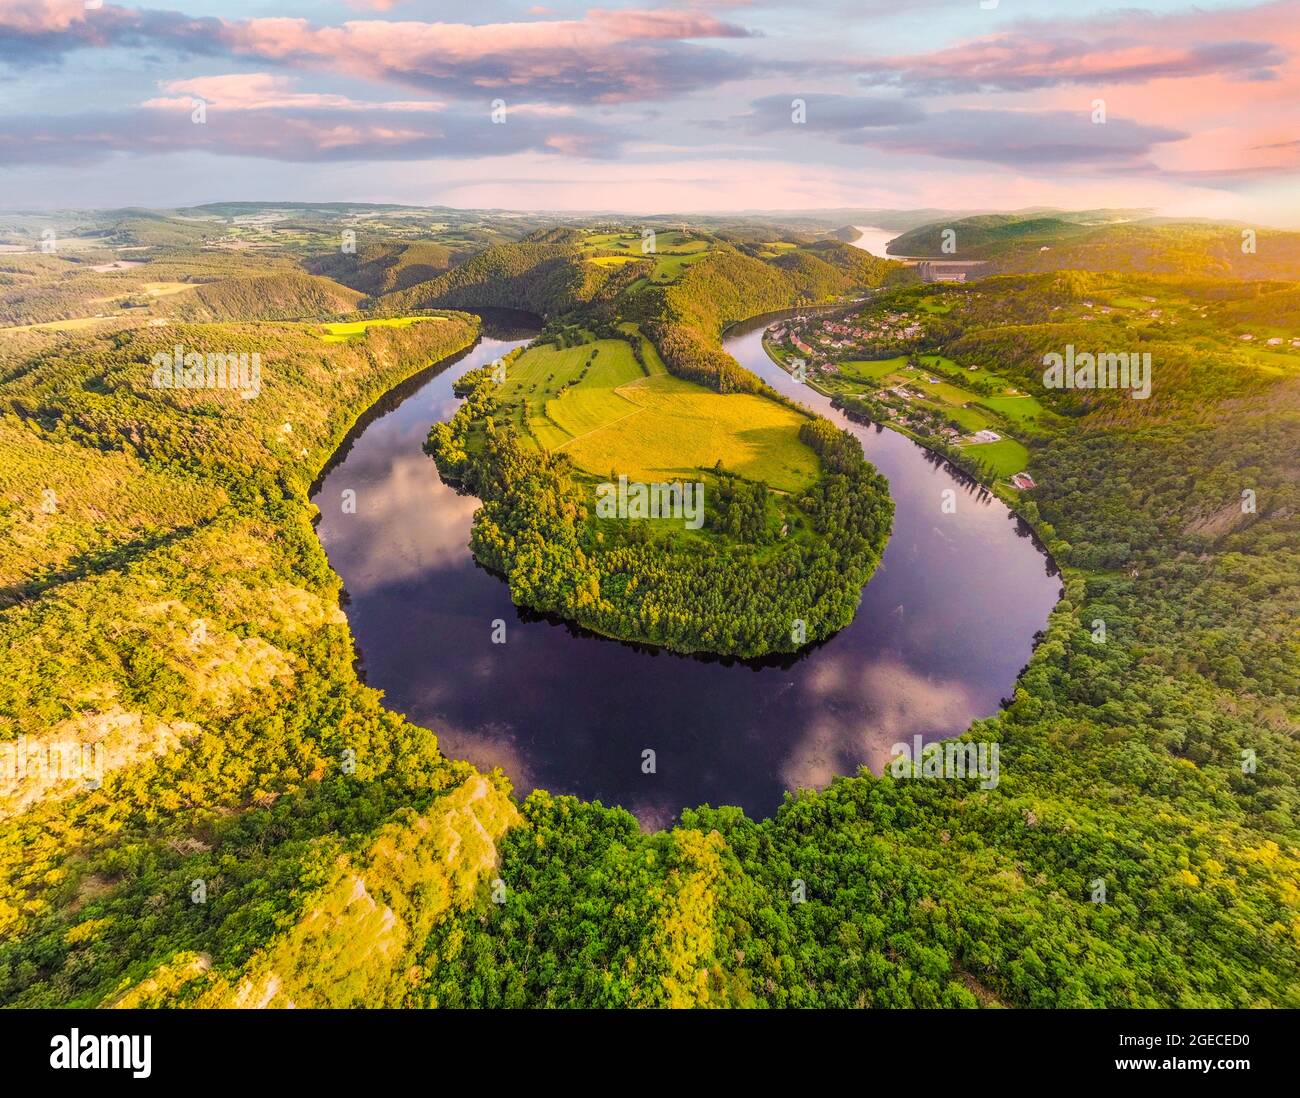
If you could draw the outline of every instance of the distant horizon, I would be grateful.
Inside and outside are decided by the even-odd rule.
[[[1194,214],[1174,215],[1155,209],[1136,210],[1124,207],[1054,206],[1032,204],[1018,207],[969,209],[957,207],[851,206],[669,210],[641,210],[608,208],[514,207],[457,205],[441,202],[424,203],[342,199],[328,200],[299,200],[283,198],[251,199],[227,198],[182,205],[155,205],[129,202],[106,205],[40,206],[0,206],[0,213],[37,216],[76,212],[101,213],[120,210],[179,211],[221,206],[273,207],[278,206],[305,207],[346,206],[423,210],[445,209],[463,213],[538,215],[561,215],[568,218],[776,217],[801,215],[858,214],[953,214],[959,219],[981,216],[1014,215],[1040,211],[1045,217],[1055,213],[1132,213],[1140,216],[1116,220],[1160,220],[1236,225],[1252,225],[1284,231],[1300,228],[1300,215],[1294,224],[1250,222],[1237,218],[1207,216]],[[889,230],[886,226],[862,225],[857,227]]]

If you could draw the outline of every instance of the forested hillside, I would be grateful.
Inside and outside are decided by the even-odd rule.
[[[473,318],[456,314],[399,329],[377,328],[348,343],[327,343],[308,325],[181,326],[48,342],[44,351],[5,353],[3,371],[5,601],[0,616],[5,672],[0,690],[0,743],[35,758],[46,744],[76,743],[103,753],[103,782],[97,788],[38,767],[7,778],[0,801],[2,993],[6,1002],[110,1002],[125,991],[135,1002],[172,993],[177,974],[230,973],[229,1001],[259,1000],[268,969],[298,1002],[357,1002],[385,992],[387,977],[363,986],[344,972],[357,948],[379,968],[384,956],[358,938],[371,897],[355,881],[363,873],[390,910],[401,888],[421,897],[418,912],[399,925],[384,917],[376,933],[404,946],[418,943],[438,913],[428,905],[429,888],[446,887],[446,904],[460,905],[493,856],[470,835],[515,818],[501,788],[438,756],[434,736],[383,710],[377,694],[358,683],[339,588],[312,530],[308,487],[360,411],[404,377],[470,343],[477,329]],[[258,400],[227,392],[154,389],[150,356],[177,340],[193,346],[258,349],[265,361]],[[392,845],[429,833],[452,845],[404,886],[389,871]],[[283,957],[300,946],[305,973],[295,975]],[[335,978],[321,979],[331,950],[341,957]],[[211,903],[193,901],[199,879]]]
[[[190,294],[175,297],[168,304],[167,311],[172,315],[190,321],[270,320],[324,317],[354,311],[364,295],[327,278],[302,273],[286,272],[243,278],[229,278],[199,286]]]
[[[609,276],[605,269],[578,261],[579,251],[570,244],[524,243],[491,247],[439,277],[403,291],[387,294],[374,303],[382,315],[400,315],[432,307],[498,307],[524,309],[545,317],[590,301]]]
[[[352,252],[333,251],[306,261],[305,265],[311,273],[325,276],[372,297],[407,289],[437,277],[453,265],[455,253],[450,247],[433,242],[372,244]]]

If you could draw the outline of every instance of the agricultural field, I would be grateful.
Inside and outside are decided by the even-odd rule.
[[[643,239],[640,233],[625,232],[592,234],[585,237],[582,243],[583,249],[591,253],[612,251],[626,253],[622,255],[592,255],[590,261],[602,266],[619,266],[634,260],[646,259],[654,261],[655,266],[648,281],[659,284],[674,282],[685,269],[708,253],[709,243],[675,230],[657,232],[655,238],[655,251],[646,255],[642,250]]]
[[[1017,389],[1002,377],[986,371],[979,372],[980,381],[1001,387],[998,395],[988,395],[965,388],[960,383],[967,373],[958,363],[939,355],[923,355],[920,370],[909,367],[907,355],[872,361],[853,360],[837,363],[839,373],[819,378],[819,385],[833,394],[857,395],[862,387],[872,390],[904,386],[921,395],[913,404],[941,412],[970,432],[991,428],[1003,431],[1035,424],[1046,412],[1036,398]]]
[[[362,335],[371,327],[384,327],[403,328],[415,323],[443,319],[439,317],[423,316],[404,316],[406,317],[383,318],[344,322],[328,323],[320,326],[324,331],[323,339],[327,342],[344,342]]]
[[[726,471],[765,482],[779,491],[796,492],[814,483],[820,468],[816,455],[798,439],[798,431],[805,417],[777,402],[753,394],[721,394],[668,374],[649,344],[643,342],[644,370],[625,341],[608,339],[561,349],[544,345],[531,348],[509,365],[500,400],[511,405],[509,420],[540,448],[567,453],[581,471],[604,477],[612,471],[641,481],[671,481],[712,469],[720,461]]]

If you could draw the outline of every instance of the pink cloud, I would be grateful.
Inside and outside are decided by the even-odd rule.
[[[396,101],[374,102],[356,100],[344,95],[293,91],[296,82],[293,78],[266,73],[246,73],[202,77],[162,82],[159,87],[173,96],[148,99],[141,105],[148,108],[182,108],[189,111],[194,97],[226,110],[258,110],[313,109],[363,111],[428,111],[441,109],[445,104],[433,101]]]
[[[496,90],[531,89],[535,96],[577,102],[614,102],[679,95],[751,73],[748,59],[698,44],[699,40],[746,37],[749,31],[699,10],[591,10],[582,18],[474,24],[409,20],[358,19],[335,26],[317,25],[306,19],[277,17],[236,20],[189,17],[179,13],[111,6],[87,12],[83,0],[10,0],[0,7],[0,58],[28,64],[84,47],[116,45],[170,47],[205,55],[220,53],[437,89],[459,98],[472,89]]]
[[[1010,92],[1073,84],[1103,82],[1138,84],[1153,80],[1216,75],[1253,82],[1271,78],[1295,59],[1282,39],[1276,33],[1297,24],[1296,0],[1279,0],[1252,9],[1158,15],[1130,12],[1062,22],[1026,21],[1016,28],[930,52],[892,57],[866,63],[866,82],[898,84],[921,93]]]
[[[303,19],[270,18],[223,24],[219,37],[233,53],[297,65],[341,70],[354,75],[454,89],[529,87],[551,95],[600,102],[615,102],[687,91],[748,70],[746,63],[725,55],[683,44],[690,39],[743,37],[747,31],[697,11],[595,10],[582,19],[485,24],[481,25],[403,21],[351,21],[338,26],[316,26]]]
[[[914,93],[981,97],[963,101],[988,105],[988,91],[1005,93],[1007,104],[1042,111],[1071,111],[1086,126],[1094,99],[1104,100],[1108,116],[1180,132],[1181,140],[1163,143],[1151,156],[1155,170],[1239,179],[1257,173],[1262,178],[1300,165],[1300,150],[1282,144],[1296,133],[1295,111],[1300,99],[1300,5],[1294,0],[1278,0],[1248,8],[1157,14],[1130,11],[1064,22],[1026,21],[1010,30],[928,53],[890,58],[873,66],[868,82],[897,84]]]

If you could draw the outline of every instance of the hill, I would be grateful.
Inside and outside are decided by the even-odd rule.
[[[890,255],[987,261],[983,274],[1069,270],[1106,271],[1242,279],[1300,279],[1300,233],[1209,221],[1150,219],[1097,224],[1082,216],[999,214],[936,222],[906,232],[889,244]],[[944,231],[955,233],[955,251],[943,251]],[[1248,232],[1254,235],[1247,242],[1242,235]]]
[[[354,311],[364,295],[327,278],[295,272],[287,272],[243,278],[229,278],[199,286],[193,293],[177,299],[166,307],[170,315],[193,321],[216,321],[236,319],[276,320],[331,316]]]
[[[305,260],[303,266],[312,274],[327,277],[368,296],[375,297],[403,290],[438,277],[453,265],[457,253],[446,245],[433,242],[386,242],[367,246],[353,253],[332,252]]]
[[[472,308],[477,307],[521,308],[545,317],[590,301],[611,275],[606,269],[582,261],[581,251],[573,244],[522,243],[493,246],[435,279],[399,292],[386,294],[372,302],[376,310],[384,315],[403,315],[434,307]]]

